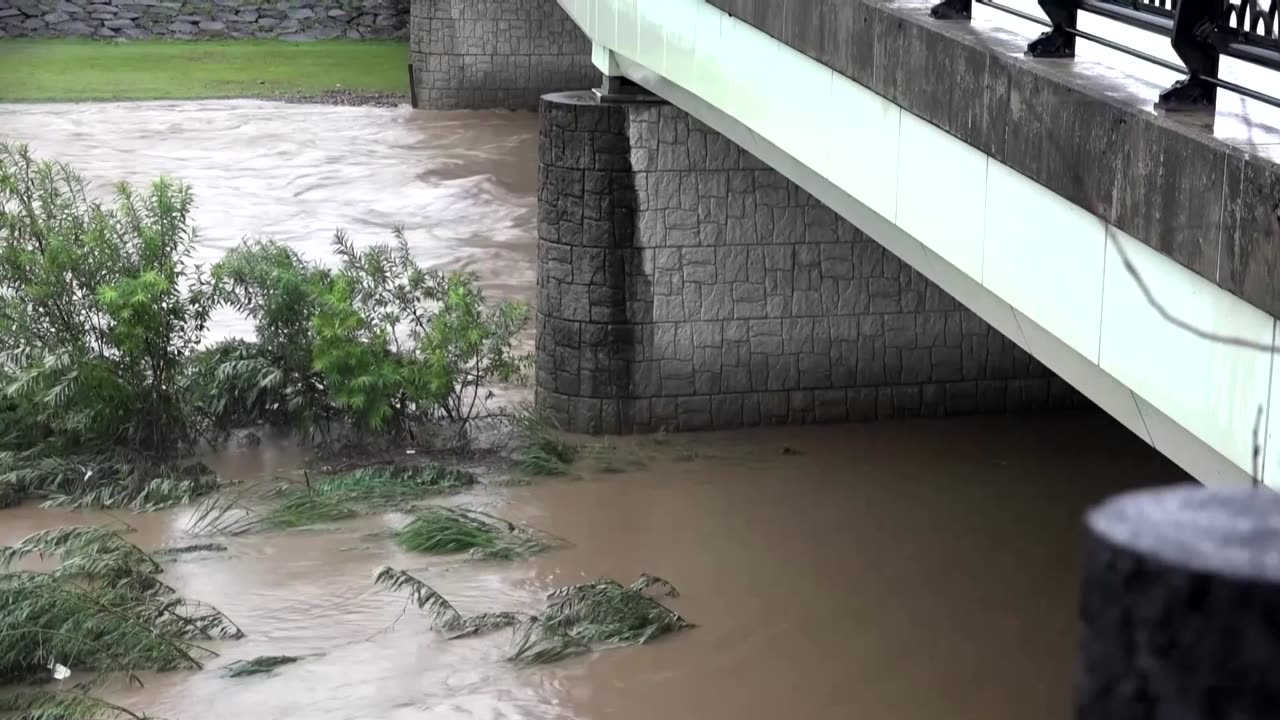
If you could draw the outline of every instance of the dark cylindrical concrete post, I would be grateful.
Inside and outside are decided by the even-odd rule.
[[[1195,484],[1127,493],[1103,503],[1087,514],[1088,540],[1081,612],[1083,622],[1076,708],[1077,720],[1274,720],[1280,717],[1280,496],[1268,490],[1210,490]]]
[[[538,235],[539,254],[536,377],[538,407],[567,431],[589,433],[616,433],[627,428],[621,401],[629,395],[631,328],[627,321],[626,259],[632,245],[635,196],[627,133],[627,113],[625,105],[600,103],[591,91],[549,94],[542,98],[540,109]]]

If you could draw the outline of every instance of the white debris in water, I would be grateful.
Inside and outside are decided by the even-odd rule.
[[[71,674],[71,670],[67,667],[58,663],[52,659],[49,659],[48,667],[52,672],[52,676],[54,679],[59,681],[67,679]]]

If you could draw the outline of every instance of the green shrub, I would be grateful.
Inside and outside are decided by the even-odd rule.
[[[188,261],[195,233],[187,222],[193,200],[186,186],[159,179],[143,193],[122,184],[116,186],[112,207],[90,199],[85,182],[67,165],[34,160],[26,147],[0,143],[0,422],[0,481],[20,493],[55,497],[88,496],[82,504],[153,507],[201,493],[212,483],[208,471],[191,474],[171,461],[187,456],[198,436],[184,389],[184,366],[202,341],[214,299],[206,274]]]
[[[516,339],[527,323],[528,307],[514,303],[488,304],[471,276],[424,270],[412,257],[402,232],[395,243],[358,249],[340,232],[332,243],[339,264],[331,269],[308,262],[286,245],[270,240],[249,241],[232,251],[208,273],[189,261],[195,233],[188,220],[193,200],[186,186],[161,179],[143,193],[120,183],[112,206],[90,199],[85,182],[67,165],[34,160],[25,146],[0,144],[0,484],[9,494],[43,496],[57,503],[150,509],[189,500],[217,486],[212,474],[187,462],[199,441],[221,441],[234,429],[268,424],[313,439],[415,441],[437,424],[450,423],[460,435],[488,397],[491,383],[514,380],[527,367],[529,358],[516,350]],[[214,307],[231,306],[253,320],[256,339],[205,346],[207,322]]]
[[[325,286],[331,282],[331,272],[306,261],[291,247],[273,240],[249,240],[233,250],[214,266],[212,273],[219,301],[246,315],[254,324],[255,342],[234,341],[215,348],[200,359],[204,369],[196,393],[221,428],[266,425],[309,430],[334,413],[322,380],[313,369],[314,334],[313,323]]]
[[[289,427],[302,420],[291,416],[296,403],[291,402],[286,376],[281,367],[259,344],[236,339],[222,342],[196,354],[188,365],[187,381],[193,407],[210,435],[221,438],[234,429],[266,425]]]
[[[515,303],[488,304],[470,276],[423,270],[412,257],[403,234],[396,231],[396,242],[359,249],[340,231],[332,242],[339,266],[328,269],[309,263],[288,247],[273,241],[249,241],[227,255],[212,271],[219,296],[253,320],[258,341],[217,347],[201,358],[202,370],[197,373],[198,403],[216,423],[263,423],[318,429],[327,435],[337,419],[345,429],[403,439],[414,437],[423,426],[438,421],[466,422],[482,404],[489,383],[511,381],[527,367],[528,357],[514,350],[517,337],[527,323],[528,307]],[[237,408],[240,415],[228,416],[227,408]]]
[[[528,307],[518,303],[487,304],[472,276],[424,270],[413,259],[403,234],[396,230],[396,245],[375,245],[358,251],[341,232],[334,238],[334,250],[342,264],[326,289],[313,325],[316,337],[315,368],[324,376],[336,404],[348,410],[359,425],[399,436],[411,435],[420,424],[443,420],[465,423],[482,402],[487,383],[512,381],[528,366],[529,357],[515,351],[516,339],[528,322]]]
[[[181,391],[182,365],[202,341],[214,298],[205,273],[188,262],[194,234],[187,220],[193,200],[187,187],[161,179],[142,194],[123,184],[116,186],[114,208],[89,199],[84,181],[67,165],[35,161],[25,147],[0,143],[0,372],[3,376],[3,393],[20,439],[47,438],[82,445],[119,445],[162,454],[195,440]]]

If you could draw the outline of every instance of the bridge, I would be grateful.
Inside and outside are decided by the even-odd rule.
[[[542,98],[537,387],[540,405],[573,431],[615,432],[922,416],[1095,404],[1206,484],[1240,484],[1280,477],[1280,413],[1269,412],[1280,391],[1275,362],[1280,295],[1280,123],[1265,94],[1225,79],[1232,57],[1275,67],[1276,12],[1244,7],[1235,26],[1214,14],[1218,36],[1189,40],[1170,9],[1145,14],[1132,2],[1129,23],[1166,29],[1188,77],[1137,72],[1103,54],[1075,53],[1075,37],[1096,38],[1075,16],[1087,3],[1056,13],[1047,33],[1022,17],[975,17],[971,2],[907,0],[560,0],[582,38],[565,35],[564,53],[589,52],[602,88]]]

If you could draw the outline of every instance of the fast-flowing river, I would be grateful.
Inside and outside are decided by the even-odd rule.
[[[175,720],[339,720],[407,718],[520,718],[732,720],[1034,720],[1070,717],[1081,512],[1088,504],[1129,486],[1180,480],[1182,474],[1104,416],[1074,412],[1050,416],[949,419],[617,440],[621,467],[523,486],[487,485],[457,498],[568,539],[569,547],[513,564],[405,555],[379,533],[400,518],[370,517],[319,531],[256,534],[227,539],[229,551],[169,563],[165,579],[185,595],[215,604],[242,626],[248,637],[211,646],[221,654],[203,671],[144,675],[145,688],[110,687],[106,695],[130,708]],[[190,183],[197,196],[198,260],[213,261],[245,236],[272,235],[325,262],[332,231],[345,227],[359,243],[387,240],[394,225],[404,226],[415,255],[427,265],[474,270],[493,296],[533,298],[536,117],[509,113],[435,114],[408,110],[220,102],[0,106],[0,135],[28,142],[43,156],[70,162],[97,185],[168,175]],[[628,582],[644,571],[670,579],[682,592],[671,604],[698,627],[645,646],[610,650],[541,668],[517,668],[504,661],[507,634],[446,642],[401,598],[374,589],[370,572],[384,563],[416,572],[466,611],[533,609],[549,588],[604,575]],[[144,515],[67,513],[26,506],[0,512],[0,545],[53,525],[124,521],[137,530],[130,538],[148,549],[185,542],[186,509]],[[268,444],[213,460],[227,478],[255,480],[298,467],[302,452]],[[228,662],[270,653],[306,656],[271,676],[235,680],[218,672]],[[230,315],[216,319],[221,334],[245,334],[244,321]]]

